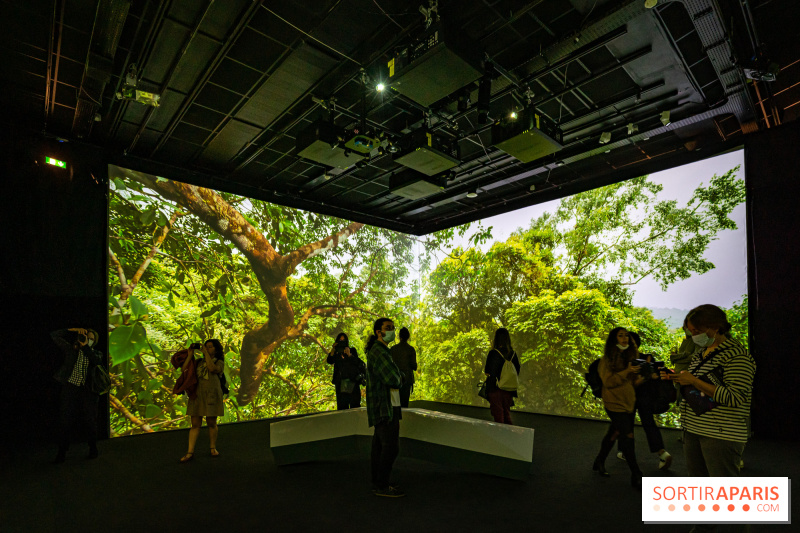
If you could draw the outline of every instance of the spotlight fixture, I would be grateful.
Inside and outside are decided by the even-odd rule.
[[[475,189],[470,191],[466,194],[467,199],[468,198],[475,198],[478,196],[477,189]]]
[[[638,125],[637,125],[633,123],[628,123],[627,125],[627,129],[628,135],[631,135],[638,132]]]
[[[657,5],[658,1],[659,0],[645,0],[644,5],[645,8],[650,9],[654,8]]]
[[[396,153],[400,150],[398,146],[392,143],[389,143],[387,147],[387,151],[390,153]]]
[[[512,120],[516,120],[518,116],[518,115],[516,111],[512,111],[509,115],[509,118]]]
[[[556,162],[556,166],[560,166],[559,167],[564,165],[565,164],[564,161],[559,160],[559,161]]]
[[[669,126],[671,124],[670,115],[670,111],[663,111],[660,115],[660,120],[665,127]]]
[[[600,137],[599,142],[601,144],[606,144],[610,142],[611,138],[611,132],[603,132]]]
[[[381,92],[385,90],[385,85],[382,83],[378,83],[375,88],[377,90],[375,91]]]
[[[535,184],[531,184],[529,188],[529,191],[534,191],[536,190],[536,186]]]

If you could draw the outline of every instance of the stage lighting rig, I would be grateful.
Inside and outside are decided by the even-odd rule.
[[[433,3],[429,9],[421,8],[426,17],[426,29],[408,45],[399,49],[382,69],[387,75],[378,77],[386,86],[423,106],[427,107],[463,88],[480,78],[483,72],[482,63],[483,54],[479,44],[470,40],[459,27],[438,16],[438,7]]]
[[[525,163],[556,152],[563,148],[562,133],[556,125],[531,107],[516,111],[517,118],[513,119],[509,116],[493,124],[491,130],[492,145]]]
[[[138,82],[136,66],[132,65],[129,71],[126,75],[125,82],[115,96],[119,100],[128,100],[155,107],[159,107],[160,103],[160,95],[154,92],[145,91],[138,88]]]

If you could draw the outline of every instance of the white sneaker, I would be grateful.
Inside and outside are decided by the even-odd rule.
[[[665,451],[659,457],[659,470],[666,470],[670,468],[672,461],[672,457],[669,453]]]
[[[619,451],[616,456],[617,456],[617,458],[624,461],[625,460],[626,460],[624,455],[623,452]]]

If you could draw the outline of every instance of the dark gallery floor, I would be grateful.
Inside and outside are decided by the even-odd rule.
[[[607,462],[612,478],[599,478],[589,468],[606,425],[601,422],[515,412],[515,423],[535,428],[534,459],[530,478],[523,482],[460,471],[453,468],[401,457],[395,465],[395,476],[408,495],[401,499],[379,499],[370,492],[367,457],[353,456],[322,462],[276,467],[269,449],[269,421],[262,421],[221,426],[219,447],[223,457],[212,460],[207,453],[207,436],[201,435],[196,459],[187,465],[177,463],[187,444],[185,430],[102,441],[98,460],[87,461],[84,447],[75,445],[65,464],[53,465],[54,448],[35,446],[5,452],[0,483],[0,530],[4,533],[54,531],[167,531],[418,531],[556,531],[560,532],[651,531],[657,532],[688,531],[689,525],[642,525],[639,493],[630,488],[626,465],[612,456]],[[793,476],[800,472],[796,443],[755,440],[746,448],[745,476]],[[653,455],[640,452],[640,462],[646,475],[663,476],[687,475],[676,430],[667,430],[664,438],[675,459],[670,472],[659,472]],[[488,420],[488,409],[416,401],[412,405]],[[791,525],[757,525],[751,531],[790,531]],[[637,428],[637,451],[647,448],[643,433]]]

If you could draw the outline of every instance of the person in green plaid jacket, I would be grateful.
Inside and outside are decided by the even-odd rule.
[[[367,379],[366,402],[369,426],[375,428],[371,453],[371,469],[373,488],[376,495],[387,497],[400,497],[405,495],[397,486],[390,486],[389,481],[393,464],[399,452],[399,424],[401,414],[399,390],[402,384],[402,376],[391,356],[388,346],[394,339],[394,324],[389,318],[380,318],[374,323],[373,332],[367,344]]]

